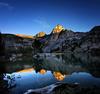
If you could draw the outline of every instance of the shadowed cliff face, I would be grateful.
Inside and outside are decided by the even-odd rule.
[[[94,27],[94,28],[90,30],[91,31],[87,33],[85,37],[82,37],[81,41],[80,39],[80,45],[79,46],[81,47],[77,48],[81,51],[82,49],[84,53],[85,52],[86,52],[97,55],[100,55],[100,26],[98,26]],[[75,49],[76,52],[79,50]]]
[[[59,38],[61,31],[62,33],[64,29],[63,26],[62,26],[58,24],[52,31],[50,35],[49,36],[48,40],[46,40],[47,44],[43,49],[44,52],[51,52],[51,48],[55,45],[56,42]]]
[[[0,56],[4,56],[5,54],[5,46],[3,41],[1,31],[0,34]]]
[[[50,35],[50,37],[48,41],[48,44],[45,48],[44,46],[44,50],[43,48],[44,52],[56,52],[54,51],[58,52],[62,52],[66,50],[67,48],[70,52],[73,45],[74,46],[73,44],[77,42],[79,41],[77,40],[80,40],[84,35],[85,37],[85,33],[79,32],[74,32],[70,30],[64,29],[66,30],[63,30],[59,33],[55,33]]]

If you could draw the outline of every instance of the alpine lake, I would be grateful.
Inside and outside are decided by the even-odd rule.
[[[94,56],[85,54],[81,54],[73,55],[75,54],[56,53],[39,53],[38,55],[26,54],[13,54],[10,56],[8,61],[0,61],[0,94],[81,94],[100,94],[100,57],[98,56]]]

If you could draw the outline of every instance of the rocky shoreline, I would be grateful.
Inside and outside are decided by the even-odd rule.
[[[39,89],[31,89],[24,93],[25,94],[99,94],[100,92],[100,88],[98,88],[94,86],[95,87],[89,87],[91,88],[87,87],[89,88],[83,87],[82,87],[77,83],[71,84],[58,82],[58,83],[53,84],[49,86],[44,87]]]

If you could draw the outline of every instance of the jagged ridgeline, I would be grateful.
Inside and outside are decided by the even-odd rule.
[[[44,36],[40,38],[37,39],[41,42],[42,42],[43,46],[41,46],[42,48],[41,47],[42,52],[65,52],[65,53],[69,52],[76,53],[80,53],[80,52],[96,54],[96,55],[100,53],[100,26],[96,26],[89,31],[87,32],[75,32],[71,30],[66,29],[61,25],[59,24],[56,26],[55,27],[49,35],[44,34]]]
[[[6,48],[6,52],[8,51],[12,52],[21,51],[23,52],[28,51],[30,50],[32,53],[32,51],[36,53],[39,52],[62,52],[67,53],[69,52],[74,53],[78,53],[82,52],[86,53],[90,53],[98,55],[100,54],[100,26],[96,26],[89,31],[87,32],[75,32],[71,30],[65,29],[62,25],[58,24],[59,25],[56,25],[53,29],[50,34],[47,35],[44,31],[43,33],[43,31],[38,33],[38,34],[35,35],[37,36],[28,36],[20,34],[15,34],[17,35],[11,34],[2,34],[2,38],[0,40],[1,45],[0,43],[1,46],[0,47],[4,48],[5,47]],[[4,41],[4,47],[2,46],[3,44],[2,44]],[[27,50],[26,50],[27,47],[29,49]],[[24,48],[25,48],[25,50],[23,50]]]
[[[49,34],[48,35],[44,32],[40,32],[34,36],[35,38],[34,42],[33,43],[33,47],[34,51],[35,51],[38,52],[36,51],[40,52],[38,51],[43,52],[44,52],[45,47],[50,45],[48,44],[52,42],[52,41],[56,41],[58,38],[60,33],[65,30],[64,27],[59,24],[56,26],[54,27],[56,28],[53,28],[52,32]],[[37,48],[38,48],[38,49],[37,50]]]

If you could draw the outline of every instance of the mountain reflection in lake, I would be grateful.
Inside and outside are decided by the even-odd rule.
[[[95,89],[99,90],[100,88],[100,61],[99,57],[97,57],[89,55],[75,55],[71,54],[69,55],[65,54],[61,54],[53,53],[51,54],[47,53],[43,53],[45,54],[40,54],[37,56],[19,55],[18,57],[16,54],[14,58],[10,57],[10,58],[9,62],[0,62],[0,94],[22,94],[26,92],[31,89],[36,89],[45,87],[50,85],[55,84],[59,82],[61,83],[74,84],[79,84],[79,86],[87,88],[91,88],[95,87]],[[76,94],[74,93],[62,93],[65,94]],[[100,91],[96,92],[99,94],[100,92]],[[62,91],[64,90],[62,89],[61,89]],[[56,94],[58,94],[57,92]],[[60,92],[59,94],[61,94]],[[90,92],[89,94],[91,94]],[[65,90],[65,87],[64,88]]]

